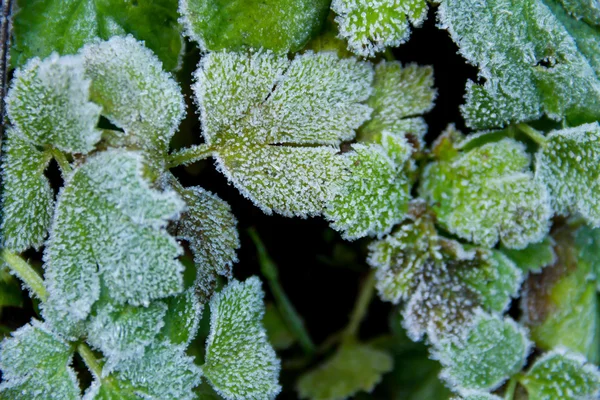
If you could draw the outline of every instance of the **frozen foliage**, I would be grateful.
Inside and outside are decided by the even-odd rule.
[[[194,288],[190,288],[182,293],[168,298],[165,301],[167,308],[166,314],[163,320],[164,324],[161,331],[160,335],[168,339],[171,343],[178,344],[188,344],[196,337],[203,308],[199,302],[197,294],[195,292]]]
[[[359,129],[359,142],[374,142],[382,145],[397,165],[402,166],[406,160],[406,151],[421,151],[424,147],[423,137],[428,129],[423,118],[418,115],[429,112],[433,107],[437,92],[433,87],[433,69],[429,67],[422,67],[412,64],[403,67],[401,63],[382,61],[376,66],[373,87],[373,93],[367,103],[373,110],[371,119]]]
[[[94,145],[100,140],[101,131],[95,128],[100,115],[101,107],[89,101],[90,93],[90,80],[86,78],[81,56],[70,56],[60,57],[55,52],[51,56],[42,61],[38,58],[31,59],[23,68],[16,71],[11,88],[6,100],[8,114],[17,134],[35,145],[52,145],[63,151],[75,153],[86,153],[94,149]]]
[[[339,36],[348,41],[348,49],[360,56],[367,57],[374,57],[376,53],[384,51],[386,46],[395,47],[407,41],[410,34],[410,24],[419,27],[427,16],[427,0],[333,0],[331,8],[337,14],[336,21],[339,26]]]
[[[488,143],[465,152],[460,152],[460,142],[463,138],[462,134],[450,126],[447,131],[438,139],[434,146],[435,161],[427,166],[424,172],[420,193],[429,203],[435,212],[439,223],[450,232],[462,238],[484,246],[493,247],[499,240],[508,248],[525,248],[528,244],[541,241],[549,229],[551,213],[550,200],[545,186],[535,179],[529,169],[530,159],[524,145],[512,139],[506,138],[496,142]]]
[[[0,385],[0,395],[3,399],[54,400],[75,400],[80,398],[80,391],[75,373],[70,366],[73,354],[71,346],[49,330],[45,325],[34,319],[31,324],[26,325],[12,333],[12,337],[6,339],[1,343],[0,358],[0,365],[3,381]]]
[[[469,81],[467,88],[466,103],[462,109],[466,122],[470,127],[479,129],[503,126],[513,122],[536,120],[545,114],[553,119],[560,120],[566,118],[574,123],[589,122],[600,118],[600,82],[597,75],[600,71],[600,65],[597,61],[600,42],[591,38],[590,27],[584,22],[570,18],[561,7],[552,1],[534,0],[441,0],[438,14],[442,27],[448,29],[453,39],[459,46],[461,54],[471,63],[479,67],[479,75],[484,82],[480,85]]]
[[[546,143],[541,147],[536,156],[536,180],[546,185],[551,195],[552,206],[555,212],[562,215],[573,213],[579,213],[591,224],[596,227],[600,226],[600,175],[600,127],[597,123],[555,131],[548,134]]]
[[[582,19],[587,22],[594,25],[600,25],[600,2],[597,0],[560,0],[560,1],[566,10],[577,19]]]
[[[33,56],[46,57],[55,51],[61,54],[74,54],[85,44],[101,39],[108,39],[113,36],[131,33],[137,38],[144,41],[148,47],[154,51],[165,64],[167,69],[171,70],[179,66],[183,45],[177,18],[177,0],[128,1],[114,0],[29,0],[21,3],[14,22],[15,41],[11,51],[11,61],[18,66],[22,65]]]
[[[308,53],[298,56],[292,61],[268,52],[257,52],[249,55],[232,53],[212,53],[203,58],[196,74],[195,95],[200,109],[204,138],[217,160],[217,166],[240,191],[266,213],[276,212],[288,216],[303,216],[320,214],[327,203],[333,198],[344,164],[343,158],[336,156],[337,149],[331,146],[354,137],[355,131],[370,115],[370,108],[362,103],[369,97],[373,72],[369,64],[350,59],[341,60],[332,53]]]
[[[211,320],[211,327],[206,346],[205,364],[202,368],[205,375],[219,394],[227,399],[245,400],[262,399],[274,399],[281,389],[278,383],[280,362],[268,341],[262,322],[264,313],[263,294],[259,278],[253,277],[243,282],[233,280],[220,292],[214,295],[210,302]]]
[[[450,400],[502,400],[501,398],[495,395],[486,392],[480,391],[464,391],[463,396],[461,397],[455,397]]]
[[[388,353],[371,346],[354,342],[348,342],[342,344],[333,356],[317,367],[301,376],[297,385],[297,390],[300,398],[307,398],[313,400],[342,400],[353,396],[359,392],[371,392],[382,379],[382,375],[393,370],[393,359]]]
[[[381,237],[389,232],[393,226],[404,219],[410,197],[410,184],[407,177],[388,155],[382,146],[375,144],[366,145],[356,144],[352,146],[353,151],[343,154],[346,163],[346,167],[343,174],[344,180],[341,184],[342,188],[329,203],[325,212],[325,216],[332,221],[332,228],[342,232],[344,239],[355,239],[369,235]],[[410,150],[404,154],[410,155]]]
[[[330,1],[323,0],[179,0],[179,11],[182,16],[180,21],[185,28],[188,36],[197,43],[203,52],[220,50],[239,51],[250,49],[268,49],[281,54],[298,51],[319,30],[326,17]]]
[[[483,390],[494,390],[505,380],[522,369],[529,353],[531,344],[528,339],[526,330],[510,319],[504,319],[479,312],[473,323],[462,338],[440,342],[433,350],[434,357],[438,359],[444,367],[441,377],[459,391],[478,389]]]
[[[131,36],[125,37],[114,37],[107,41],[86,45],[82,51],[86,73],[92,80],[92,99],[103,107],[102,113],[112,122],[125,130],[128,140],[141,148],[162,154],[167,152],[170,141],[185,113],[185,106],[180,88],[171,75],[163,71],[162,64],[153,52]]]
[[[499,252],[490,250],[464,247],[458,242],[440,237],[427,216],[419,216],[412,220],[408,221],[398,227],[395,232],[385,238],[370,245],[368,263],[376,269],[376,286],[380,296],[384,300],[398,303],[401,299],[406,301],[403,312],[405,326],[411,339],[418,340],[427,332],[430,341],[435,342],[453,334],[459,334],[471,320],[474,314],[480,307],[491,312],[503,312],[509,304],[511,297],[516,295],[522,280],[522,273],[510,260]]]
[[[238,261],[236,251],[240,246],[236,219],[232,213],[229,205],[217,196],[199,187],[190,187],[178,191],[182,199],[187,205],[186,210],[176,224],[174,229],[176,237],[181,240],[189,241],[190,248],[194,255],[194,262],[198,268],[196,282],[197,291],[207,299],[212,295],[216,281],[217,274],[231,279],[233,264]]]
[[[49,153],[41,152],[17,134],[12,129],[8,129],[4,139],[2,166],[2,197],[1,206],[2,214],[1,235],[2,247],[18,252],[22,252],[31,247],[39,248],[43,243],[50,225],[54,205],[53,192],[47,179],[44,175],[44,171],[51,157]]]
[[[503,248],[502,252],[515,262],[516,265],[521,268],[524,273],[530,273],[528,272],[539,273],[545,267],[551,265],[556,262],[557,257],[553,247],[554,247],[555,243],[552,237],[548,236],[542,241],[537,243],[531,244],[525,248],[520,250]]]
[[[180,246],[164,229],[169,219],[177,217],[184,206],[173,192],[156,192],[142,177],[142,158],[140,154],[123,150],[108,150],[91,157],[69,177],[59,196],[49,242],[44,256],[46,261],[46,282],[50,298],[45,306],[56,319],[53,323],[63,326],[69,321],[83,320],[89,315],[92,305],[99,299],[101,287],[106,290],[106,295],[118,304],[148,305],[151,300],[167,296],[182,291],[183,265],[176,259],[182,252]]]
[[[566,400],[597,399],[600,394],[600,374],[597,367],[586,362],[585,358],[560,348],[544,355],[536,361],[529,371],[520,381],[527,390],[530,400],[553,400],[557,399]]]

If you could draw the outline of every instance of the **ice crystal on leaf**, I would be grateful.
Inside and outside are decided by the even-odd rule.
[[[333,0],[331,8],[337,14],[336,21],[339,26],[339,36],[348,41],[348,49],[360,56],[367,57],[374,57],[376,53],[384,51],[386,47],[396,47],[408,40],[410,33],[410,24],[417,27],[421,26],[427,15],[427,2],[423,0]]]
[[[370,115],[370,108],[362,103],[369,97],[373,72],[369,65],[352,59],[341,60],[333,53],[308,53],[298,56],[292,61],[268,52],[259,52],[248,55],[231,53],[211,53],[203,59],[196,75],[195,94],[200,109],[205,141],[216,158],[218,167],[239,190],[266,213],[276,212],[288,216],[303,216],[320,214],[337,189],[337,181],[342,174],[344,160],[336,155],[337,149],[331,146],[355,137],[355,131]]]
[[[214,295],[210,302],[211,318],[211,330],[207,340],[205,361],[203,372],[217,392],[226,399],[273,399],[281,390],[278,381],[280,362],[268,341],[266,332],[261,324],[264,314],[263,293],[259,278],[253,277],[243,282],[233,280],[220,292]]]
[[[164,337],[174,344],[189,344],[195,337],[198,330],[203,308],[194,289],[190,288],[182,293],[171,297],[165,300],[167,308],[166,314],[163,320],[164,324],[160,333],[160,337]]]
[[[88,153],[101,138],[101,131],[95,128],[102,108],[90,101],[90,80],[86,77],[81,56],[68,56],[60,57],[55,53],[45,59],[33,58],[21,69],[17,70],[9,93],[6,100],[8,114],[17,134],[35,145],[51,145],[63,151],[74,153]]]
[[[50,309],[50,314],[63,319],[52,322],[65,325],[67,321],[76,321],[85,319],[91,311],[91,307],[99,298],[101,288],[105,288],[108,296],[118,304],[148,305],[151,300],[181,292],[183,266],[176,258],[183,252],[175,239],[169,236],[164,228],[169,219],[178,216],[184,206],[173,192],[161,193],[150,188],[148,183],[142,178],[142,158],[139,153],[122,150],[110,150],[91,157],[69,177],[59,196],[49,242],[44,256],[46,261],[46,279],[49,295],[45,308]]]
[[[431,205],[437,216],[439,222],[444,228],[462,238],[480,245],[491,247],[499,241],[508,248],[525,248],[528,244],[541,241],[548,231],[551,217],[550,201],[545,185],[535,180],[529,169],[530,158],[523,145],[512,139],[506,138],[496,142],[488,143],[461,153],[459,141],[463,139],[462,134],[451,127],[435,142],[434,153],[437,160],[428,165],[424,173],[420,193]]]
[[[144,41],[161,59],[169,71],[179,66],[183,44],[177,19],[177,0],[144,0],[134,1],[106,0],[28,0],[19,3],[20,7],[14,21],[15,41],[11,51],[11,61],[18,66],[22,65],[33,56],[46,57],[55,51],[62,55],[75,53],[86,44],[101,39],[105,40],[117,35],[133,34],[136,38]]]
[[[217,51],[221,50],[238,51],[264,48],[278,53],[297,52],[320,29],[326,17],[329,5],[328,0],[261,0],[179,0],[179,11],[182,16],[180,20],[186,29],[187,35],[198,44],[202,51]]]
[[[300,398],[307,398],[313,400],[339,400],[349,398],[360,392],[371,392],[382,379],[382,375],[392,370],[393,360],[389,354],[372,346],[355,342],[350,342],[342,344],[333,356],[314,369],[301,376],[297,385],[297,389]]]
[[[92,99],[103,107],[102,113],[112,122],[123,129],[129,140],[142,149],[154,151],[163,154],[167,152],[170,141],[184,115],[185,106],[180,88],[171,75],[163,71],[162,64],[153,52],[131,36],[125,37],[114,37],[107,41],[86,45],[82,51],[86,73],[92,80]]]
[[[582,19],[590,24],[595,25],[600,25],[600,2],[597,0],[560,0],[564,8],[572,15],[577,19]]]
[[[75,373],[70,366],[73,354],[71,346],[49,330],[46,326],[38,321],[33,320],[31,324],[26,325],[12,333],[12,337],[6,339],[1,343],[0,358],[0,365],[3,381],[0,385],[0,394],[3,399],[62,400],[75,400],[80,399],[80,391]]]
[[[527,390],[530,400],[553,400],[557,399],[566,400],[595,399],[600,395],[600,373],[595,365],[587,363],[584,357],[560,348],[541,356],[534,364],[524,377],[519,380]]]
[[[512,375],[520,371],[524,364],[529,353],[531,344],[528,339],[526,330],[510,319],[506,319],[482,313],[478,313],[473,323],[462,338],[440,342],[433,350],[434,357],[438,359],[444,367],[441,376],[458,391],[473,390],[494,390],[504,381]]]
[[[2,217],[1,233],[2,247],[15,251],[21,252],[31,247],[39,248],[43,243],[50,225],[54,203],[54,196],[48,180],[44,175],[44,171],[50,159],[50,154],[38,150],[19,135],[12,129],[8,129],[4,141],[2,168],[2,199],[1,203]]]
[[[547,135],[547,142],[541,147],[536,156],[536,180],[546,185],[551,195],[552,206],[555,212],[562,215],[573,213],[580,213],[591,225],[600,226],[600,175],[600,127],[597,123],[572,128],[554,131]]]
[[[554,119],[560,120],[565,118],[573,123],[590,122],[600,118],[600,83],[598,76],[600,65],[596,61],[599,46],[590,42],[585,47],[580,44],[590,28],[585,22],[569,18],[563,9],[552,1],[534,0],[441,0],[438,13],[442,28],[447,28],[466,60],[480,68],[479,76],[486,82],[481,85],[470,81],[467,86],[466,103],[462,109],[468,126],[479,129],[504,126],[512,122],[535,120],[545,114]]]

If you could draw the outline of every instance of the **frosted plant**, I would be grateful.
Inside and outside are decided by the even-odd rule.
[[[600,2],[597,0],[560,0],[565,9],[577,19],[582,19],[591,24],[596,25],[600,25]]]
[[[339,37],[348,40],[348,49],[360,56],[367,57],[374,57],[376,53],[384,51],[386,47],[396,47],[408,40],[410,33],[410,24],[417,27],[422,24],[427,15],[427,4],[425,0],[370,0],[366,1],[356,0],[333,0],[330,8],[337,14],[336,21],[339,26]]]
[[[484,392],[478,391],[464,391],[463,396],[459,397],[452,398],[452,400],[501,400],[501,398],[495,395]]]
[[[512,139],[507,138],[462,152],[459,145],[464,136],[450,126],[443,135],[438,138],[433,150],[436,160],[427,167],[423,174],[420,193],[431,205],[441,225],[452,233],[462,238],[484,246],[492,246],[500,240],[505,247],[512,248],[525,248],[528,244],[541,241],[548,231],[551,217],[550,200],[545,186],[534,179],[533,174],[529,171],[530,159],[524,145]]]
[[[532,244],[523,249],[511,249],[503,248],[502,252],[515,262],[516,265],[522,269],[524,273],[537,273],[541,272],[543,268],[553,264],[556,262],[557,258],[556,252],[554,250],[555,241],[549,236],[540,242]]]

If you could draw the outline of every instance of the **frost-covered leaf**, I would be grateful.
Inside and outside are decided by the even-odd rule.
[[[236,251],[240,245],[236,218],[232,213],[229,205],[217,196],[199,187],[188,187],[177,191],[188,207],[174,227],[175,234],[178,239],[189,242],[190,248],[194,255],[194,262],[197,268],[196,288],[206,299],[210,298],[214,290],[217,274],[231,279],[233,264],[238,261]]]
[[[596,25],[600,25],[600,2],[597,0],[560,0],[564,8],[572,15],[577,19],[582,19],[591,24]]]
[[[185,113],[185,106],[179,86],[170,74],[163,71],[162,64],[153,52],[131,36],[125,37],[114,37],[107,41],[86,45],[82,51],[86,73],[92,80],[91,92],[93,100],[103,107],[103,114],[116,125],[124,129],[130,140],[136,145],[146,150],[151,150],[162,154],[167,152],[170,140],[177,129]]]
[[[508,258],[498,251],[475,248],[466,248],[459,243],[439,236],[431,220],[426,216],[417,216],[398,227],[395,232],[385,238],[370,245],[369,264],[376,269],[376,286],[381,299],[395,303],[405,299],[405,304],[403,312],[405,326],[411,339],[418,340],[427,332],[431,341],[435,342],[449,335],[460,333],[473,317],[474,313],[479,307],[492,312],[503,312],[510,302],[512,296],[516,296],[522,280],[522,273]]]
[[[141,40],[158,55],[169,71],[179,67],[183,43],[177,19],[177,0],[141,0],[133,1],[109,0],[18,0],[19,10],[14,19],[15,42],[11,50],[11,61],[18,66],[23,65],[30,57],[46,57],[55,51],[61,54],[73,54],[86,44],[101,39],[108,40],[111,36],[130,34]]]
[[[43,60],[34,57],[21,69],[17,70],[6,101],[8,115],[18,135],[36,145],[52,145],[63,151],[74,153],[86,153],[94,149],[94,145],[100,140],[101,132],[96,126],[100,115],[101,107],[89,101],[91,80],[86,78],[81,56],[68,56],[60,57],[55,53]]]
[[[179,293],[183,288],[183,265],[175,258],[182,254],[181,246],[164,230],[168,220],[178,216],[184,206],[173,192],[159,192],[150,188],[142,176],[143,160],[139,153],[116,149],[106,151],[93,156],[71,174],[59,196],[50,239],[44,256],[46,261],[46,282],[50,298],[44,307],[53,315],[58,328],[68,326],[67,322],[84,320],[90,312],[92,305],[99,299],[101,287],[113,301],[120,304],[149,305],[151,300]]]
[[[18,252],[22,252],[31,247],[39,248],[43,243],[50,225],[54,206],[54,195],[48,180],[44,175],[44,171],[51,157],[49,153],[41,152],[22,138],[12,129],[8,129],[5,135],[2,162],[2,195],[1,208],[2,212],[1,237],[2,247]]]
[[[386,46],[395,47],[407,41],[410,35],[410,24],[416,27],[420,27],[427,15],[427,0],[379,0],[375,1],[353,0],[333,0],[331,8],[337,14],[336,21],[339,25],[340,37],[348,40],[348,49],[360,56],[373,57],[377,53],[385,50]]]
[[[600,374],[596,366],[586,362],[585,358],[577,354],[568,352],[563,349],[557,349],[544,355],[536,361],[529,371],[519,382],[526,388],[529,395],[529,400],[553,400],[557,399],[566,400],[595,399],[600,395]]]
[[[542,241],[537,243],[531,244],[525,248],[520,250],[503,248],[502,252],[510,258],[525,273],[533,272],[534,273],[539,273],[545,267],[555,263],[557,257],[554,248],[555,242],[549,235]]]
[[[203,308],[193,287],[181,293],[166,299],[167,309],[164,321],[164,325],[160,333],[162,337],[166,337],[171,343],[178,344],[189,344],[195,337],[197,333],[203,309]]]
[[[387,62],[383,61],[376,66],[373,85],[374,90],[367,104],[374,109],[371,119],[360,129],[358,139],[362,142],[373,142],[381,144],[385,148],[392,159],[399,165],[403,165],[406,160],[406,153],[421,150],[424,146],[423,138],[428,128],[423,118],[418,115],[429,112],[433,107],[437,92],[433,87],[433,69],[429,67],[420,67],[412,63],[404,67],[398,62]]]
[[[491,390],[495,389],[510,376],[520,371],[524,365],[530,349],[530,343],[528,339],[526,330],[510,319],[501,319],[500,317],[479,313],[471,326],[462,338],[440,342],[433,351],[434,355],[444,366],[441,376],[457,390]]]
[[[485,82],[481,85],[470,81],[467,86],[466,104],[461,109],[469,127],[482,129],[503,126],[511,122],[536,120],[545,114],[555,120],[567,119],[573,123],[596,121],[600,116],[600,65],[597,61],[600,44],[585,22],[573,19],[553,0],[441,0],[438,12],[442,27],[447,29],[468,62],[479,67],[479,75]]]
[[[339,145],[342,141],[354,139],[355,131],[370,115],[370,108],[362,103],[369,97],[373,71],[370,65],[351,59],[340,60],[332,53],[306,53],[298,56],[292,61],[268,52],[257,52],[249,55],[232,53],[212,53],[204,57],[196,74],[195,95],[200,108],[204,139],[217,160],[217,166],[240,191],[243,195],[252,200],[266,213],[276,212],[288,216],[303,216],[320,214],[337,189],[335,182],[342,173],[344,163],[334,147],[317,145]]]
[[[584,268],[588,269],[593,275],[596,281],[598,291],[600,292],[600,259],[598,256],[598,250],[600,247],[600,228],[592,229],[586,226],[584,226],[577,230],[575,237],[575,241],[576,247],[579,252],[578,257],[580,263],[584,264]]]
[[[217,51],[221,50],[238,51],[249,49],[267,49],[279,53],[297,52],[319,30],[326,18],[329,5],[329,0],[187,0],[179,0],[179,11],[182,16],[181,21],[186,29],[186,34],[199,45],[201,51]]]
[[[486,392],[480,391],[464,391],[463,395],[460,397],[455,397],[450,400],[502,400],[500,397]]]
[[[320,365],[300,377],[297,384],[297,389],[300,398],[306,398],[312,400],[341,400],[349,398],[359,392],[371,392],[382,379],[382,375],[393,370],[393,359],[388,353],[368,345],[354,342],[348,342],[342,344],[335,354]]]
[[[75,373],[70,366],[73,354],[73,348],[52,332],[43,324],[33,319],[31,325],[26,325],[12,333],[12,337],[6,339],[1,343],[0,358],[0,365],[3,381],[0,385],[0,395],[3,399],[54,400],[75,400],[80,398],[80,391]]]
[[[598,194],[600,190],[600,126],[596,123],[583,125],[578,127],[554,131],[547,135],[547,141],[540,149],[536,155],[536,180],[547,186],[551,196],[552,207],[556,213],[563,215],[570,213],[580,213],[591,225],[600,226],[600,198]]]
[[[389,232],[392,227],[404,219],[408,206],[411,185],[407,176],[388,155],[382,146],[375,144],[366,145],[360,144],[354,144],[351,152],[342,154],[346,162],[344,177],[340,190],[329,203],[324,214],[332,222],[331,226],[335,229],[342,232],[342,236],[346,239],[356,239],[367,235],[381,237]],[[405,155],[411,155],[409,150]]]
[[[437,160],[428,165],[424,173],[420,193],[429,203],[435,212],[441,226],[459,237],[487,247],[492,247],[500,240],[505,247],[512,248],[525,248],[528,244],[541,241],[548,231],[551,217],[550,200],[545,186],[534,178],[529,169],[530,159],[524,145],[512,139],[506,138],[496,142],[488,143],[465,152],[459,152],[457,142],[463,139],[462,134],[451,127],[436,142],[434,150]]]
[[[204,374],[218,393],[227,399],[273,399],[281,390],[278,380],[280,367],[280,362],[268,341],[267,335],[262,325],[264,312],[263,293],[259,278],[253,277],[243,282],[233,280],[220,292],[214,295],[210,302],[211,318],[211,329],[206,345],[205,365],[202,367]]]

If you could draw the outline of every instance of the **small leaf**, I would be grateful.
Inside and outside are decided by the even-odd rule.
[[[600,127],[597,123],[552,132],[548,134],[546,144],[542,146],[536,155],[536,180],[547,186],[551,196],[552,206],[555,212],[561,215],[572,213],[579,213],[591,224],[595,227],[600,226],[600,201],[597,194],[600,189]]]
[[[526,388],[529,395],[529,400],[550,400],[559,399],[564,400],[595,399],[600,393],[600,374],[596,366],[586,362],[586,358],[559,348],[551,352],[547,353],[537,360],[528,372],[519,382]]]
[[[116,125],[124,129],[126,134],[131,136],[134,145],[163,154],[167,152],[170,140],[177,129],[185,113],[185,104],[179,87],[171,75],[163,71],[162,64],[153,52],[131,36],[125,37],[114,37],[105,42],[90,44],[84,47],[82,51],[86,73],[92,80],[92,99],[103,107],[103,114]]]
[[[27,60],[35,56],[46,57],[56,51],[62,55],[75,53],[86,44],[102,39],[106,40],[115,35],[133,34],[137,39],[141,40],[161,58],[169,71],[179,67],[183,44],[177,18],[177,0],[139,0],[135,1],[107,0],[80,1],[76,0],[19,0],[19,10],[14,19],[15,42],[11,50],[11,61],[17,66],[23,65]]]
[[[233,51],[242,51],[248,49],[267,49],[281,54],[298,51],[321,27],[327,15],[329,0],[264,0],[259,2],[252,0],[240,0],[232,2],[224,2],[220,0],[179,0],[179,11],[182,16],[181,21],[186,29],[186,34],[197,43],[203,52],[224,50]]]
[[[80,390],[75,373],[70,366],[73,352],[72,348],[43,324],[34,319],[31,324],[26,325],[12,333],[12,337],[6,339],[2,342],[0,354],[0,365],[3,381],[0,385],[0,394],[6,399],[57,400],[80,399]]]
[[[204,374],[218,393],[226,399],[273,399],[281,390],[278,380],[280,367],[280,362],[268,341],[267,335],[261,323],[264,315],[263,295],[260,280],[253,276],[243,283],[233,280],[220,292],[214,295],[210,302],[211,318],[211,327],[206,346],[205,364],[203,368]]]
[[[2,247],[18,252],[22,252],[31,247],[38,248],[42,246],[50,225],[54,206],[54,194],[47,179],[44,175],[44,171],[50,160],[50,154],[38,151],[34,146],[23,139],[12,129],[8,129],[5,136],[2,163],[2,197],[1,208],[2,212],[1,237]]]
[[[375,2],[366,2],[359,0],[333,0],[331,8],[337,14],[336,21],[339,25],[340,36],[348,41],[348,49],[360,56],[367,57],[374,57],[376,53],[384,51],[386,46],[397,47],[408,40],[410,33],[410,24],[417,27],[421,26],[427,15],[427,4],[425,0],[386,0]]]
[[[311,400],[340,400],[348,398],[359,392],[371,392],[382,379],[382,375],[393,370],[393,359],[389,354],[368,345],[352,342],[342,344],[333,356],[317,367],[301,376],[297,384],[297,389],[300,398],[307,398]]]
[[[524,365],[530,349],[531,344],[527,338],[527,332],[515,322],[509,318],[502,320],[500,317],[479,313],[471,326],[462,338],[440,342],[433,351],[434,355],[444,366],[441,377],[457,390],[461,391],[476,390],[493,390],[500,386],[508,377],[520,371]]]
[[[172,344],[183,344],[188,345],[196,336],[202,314],[203,308],[199,301],[194,289],[190,288],[182,293],[168,298],[164,301],[167,305],[167,309],[164,321],[164,325],[160,333],[161,337],[166,337]]]
[[[150,301],[181,292],[183,283],[183,265],[175,259],[182,253],[181,246],[164,230],[168,220],[177,217],[184,206],[173,192],[156,192],[142,177],[142,159],[139,153],[113,149],[94,155],[71,174],[59,196],[51,236],[44,255],[46,263],[46,281],[49,297],[44,306],[46,314],[49,310],[59,328],[69,325],[68,321],[82,321],[88,316],[94,303],[99,299],[101,288],[117,304],[149,305]]]
[[[90,80],[86,78],[81,56],[70,56],[60,57],[55,53],[45,59],[33,58],[22,69],[18,69],[6,100],[8,114],[16,129],[15,133],[35,145],[52,145],[63,151],[74,153],[89,153],[101,137],[101,131],[95,128],[102,108],[90,101]]]
[[[542,242],[531,244],[523,249],[519,250],[503,248],[502,252],[510,258],[525,273],[540,273],[544,267],[554,264],[557,257],[553,247],[555,244],[553,239],[548,235]]]

